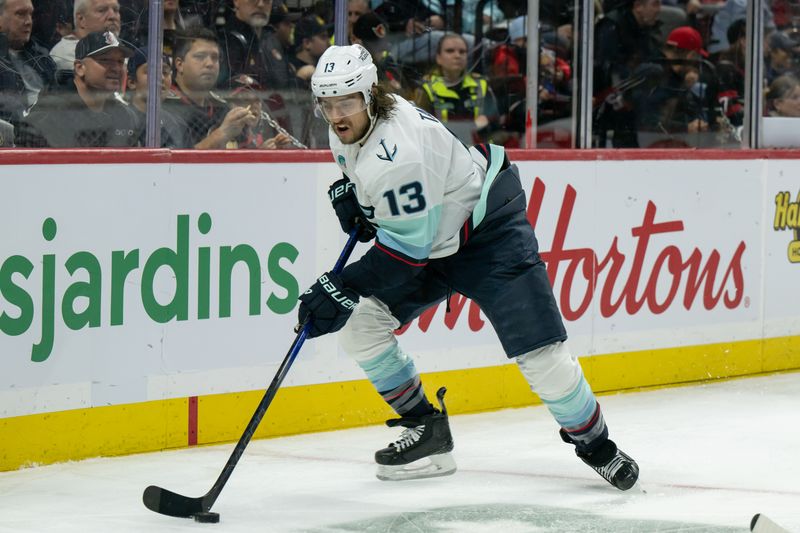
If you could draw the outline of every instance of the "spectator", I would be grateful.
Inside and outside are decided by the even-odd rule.
[[[719,83],[717,99],[723,114],[732,125],[737,127],[743,125],[744,111],[745,76],[746,38],[746,19],[739,19],[732,23],[727,32],[727,41],[731,43],[729,48],[719,53],[716,59],[716,67]]]
[[[769,116],[780,117],[800,117],[800,81],[794,75],[784,75],[776,78],[770,85],[766,95],[767,107],[767,112]]]
[[[132,56],[132,51],[121,44],[113,32],[91,32],[76,43],[73,85],[76,92],[47,93],[41,97],[21,122],[17,140],[18,146],[33,147],[125,147],[136,146],[140,136],[135,115],[128,104],[117,98],[114,93],[122,89],[125,58]]]
[[[295,77],[287,57],[272,52],[280,47],[273,33],[266,30],[273,8],[273,0],[233,0],[234,8],[221,32],[222,61],[220,79],[222,85],[240,74],[246,74],[255,79],[260,85],[274,89],[285,89],[294,87]]]
[[[386,20],[392,33],[403,32],[410,37],[423,34],[433,30],[442,30],[446,27],[441,16],[431,9],[431,2],[423,0],[385,0],[373,10],[381,17]]]
[[[352,27],[351,44],[360,44],[368,50],[373,58],[378,71],[379,81],[386,83],[390,90],[395,93],[410,97],[410,90],[409,83],[403,79],[401,68],[389,52],[390,44],[387,37],[388,28],[384,21],[374,13],[370,11],[360,16]]]
[[[770,84],[773,80],[782,75],[792,73],[796,67],[796,44],[789,36],[782,32],[776,31],[769,35],[767,42],[765,64],[765,77],[767,84]]]
[[[65,85],[70,86],[69,79],[72,75],[75,59],[75,49],[78,41],[92,32],[102,32],[109,31],[119,36],[121,27],[120,8],[118,0],[75,0],[74,7],[74,33],[65,36],[51,49],[50,54],[56,64],[58,82]]]
[[[461,20],[457,21],[454,16],[456,4],[456,0],[442,0],[439,4],[440,8],[433,2],[429,3],[430,7],[443,19],[445,28],[462,34],[468,34],[475,35],[476,27],[476,22],[480,20],[481,28],[486,25],[492,25],[500,23],[505,20],[503,13],[499,7],[497,0],[489,0],[483,3],[483,10],[479,20],[476,14],[479,0],[459,0],[461,9]]]
[[[164,107],[179,118],[187,125],[189,145],[197,149],[212,149],[237,148],[236,140],[247,124],[255,124],[257,118],[248,109],[240,107],[231,107],[222,99],[212,91],[216,84],[220,68],[220,48],[214,32],[205,28],[193,28],[177,36],[174,60],[175,80],[173,87],[174,94],[167,97]]]
[[[120,0],[123,14],[122,39],[143,46],[148,42],[148,34],[149,14],[148,3],[137,0]],[[163,42],[163,53],[171,57],[175,44],[175,34],[193,25],[201,24],[200,15],[184,15],[181,5],[180,0],[162,0],[163,14],[162,22]]]
[[[270,17],[270,23],[267,29],[273,36],[272,47],[269,52],[274,56],[276,60],[287,61],[290,55],[293,44],[293,37],[295,25],[300,16],[298,13],[290,12],[286,4],[282,2],[277,2],[273,7]],[[289,63],[290,72],[294,75],[294,67]]]
[[[479,74],[466,72],[468,47],[465,39],[460,34],[447,34],[439,40],[436,56],[437,67],[418,92],[416,102],[423,109],[431,113],[448,126],[464,143],[481,142],[489,142],[493,131],[497,130],[497,108],[495,99],[486,79]]]
[[[24,110],[35,104],[40,93],[53,83],[55,74],[55,65],[49,55],[47,50],[34,43],[31,39],[33,6],[30,0],[0,0],[0,118],[15,124]]]
[[[734,21],[746,18],[747,14],[747,6],[748,0],[726,0],[720,10],[715,13],[711,27],[711,35],[708,49],[710,53],[715,54],[730,47],[730,43],[727,38],[727,30]],[[775,26],[772,10],[770,7],[771,2],[763,2],[763,15],[764,27],[767,32],[774,30]]]
[[[658,17],[661,5],[661,0],[630,0],[622,6],[608,13],[596,23],[594,49],[594,95],[597,102],[601,104],[595,117],[594,131],[598,134],[600,146],[605,146],[606,131],[613,131],[613,147],[637,147],[636,118],[632,103],[626,90],[639,65],[661,57],[661,40]]]
[[[508,25],[508,35],[506,40],[491,51],[490,69],[491,81],[497,99],[501,125],[505,131],[512,133],[517,139],[525,132],[526,108],[526,65],[525,60],[527,53],[526,16],[520,16],[511,20]],[[504,143],[505,147],[514,148],[519,146],[518,141],[513,144]]]
[[[32,0],[33,6],[33,29],[31,39],[35,42],[49,51],[63,35],[73,32],[73,14],[72,0]]]
[[[352,39],[354,25],[359,18],[365,14],[371,11],[369,3],[367,0],[348,0],[348,35],[350,38],[352,45],[354,41]]]
[[[660,85],[652,92],[644,91],[644,95],[639,102],[640,111],[639,115],[640,129],[644,131],[672,134],[693,134],[709,131],[711,107],[706,82],[700,80],[701,60],[709,55],[703,48],[701,35],[693,27],[683,26],[673,30],[667,38],[663,51],[667,60],[664,75]]]
[[[330,45],[330,34],[329,29],[320,18],[314,15],[309,15],[299,20],[295,27],[295,50],[293,55],[290,59],[296,70],[296,76],[299,80],[300,87],[306,89],[310,88],[310,78],[313,73],[319,58]]]
[[[257,118],[257,123],[246,125],[237,141],[239,148],[258,149],[271,149],[292,147],[292,139],[284,133],[278,132],[272,132],[262,112],[263,104],[262,100],[263,88],[259,87],[254,79],[246,75],[240,75],[230,83],[232,89],[226,100],[232,105],[248,108]]]
[[[133,57],[128,60],[127,67],[127,88],[130,93],[130,103],[138,122],[138,128],[143,135],[139,142],[140,146],[146,146],[146,140],[144,136],[146,132],[146,121],[148,90],[148,47],[135,50]],[[161,139],[161,146],[168,148],[192,148],[186,136],[188,127],[184,123],[163,107],[160,111]],[[172,68],[170,58],[164,54],[162,58],[162,81],[160,95],[162,103],[171,94],[172,78]]]

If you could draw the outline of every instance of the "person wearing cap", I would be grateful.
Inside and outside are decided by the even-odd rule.
[[[35,103],[40,93],[47,90],[54,83],[56,67],[47,50],[34,42],[31,37],[33,27],[32,18],[34,10],[31,0],[0,0],[0,119],[15,123],[19,120],[23,111]]]
[[[467,62],[468,46],[466,41],[460,34],[450,33],[442,37],[438,43],[436,53],[436,66],[418,91],[415,101],[419,107],[428,112],[444,123],[465,143],[480,142],[488,142],[498,127],[498,114],[496,101],[485,77],[479,74],[467,72]]]
[[[148,47],[135,49],[134,55],[127,62],[127,93],[133,111],[137,119],[143,136],[140,140],[140,146],[146,146],[146,120],[148,92]],[[162,107],[160,111],[161,139],[161,147],[170,148],[192,148],[187,137],[188,126],[168,110]],[[162,56],[162,81],[159,95],[163,103],[171,93],[172,79],[172,71],[171,60],[167,55]]]
[[[274,49],[280,56],[288,61],[293,43],[293,35],[296,22],[300,17],[299,13],[289,11],[285,3],[281,2],[277,2],[273,6],[267,31],[273,35],[276,41]]]
[[[774,79],[782,75],[792,73],[797,67],[797,43],[784,33],[780,31],[775,31],[768,36],[767,41],[767,48],[765,62],[765,79],[767,84],[771,83]]]
[[[73,9],[74,25],[73,34],[65,36],[49,51],[57,66],[57,76],[59,83],[70,86],[70,81],[73,71],[74,61],[76,57],[75,50],[78,41],[92,32],[101,32],[110,31],[119,37],[121,28],[120,6],[118,0],[75,0]]]
[[[188,126],[187,135],[190,145],[197,149],[214,149],[237,148],[236,140],[248,123],[253,125],[258,118],[249,110],[242,107],[230,106],[212,90],[216,85],[220,69],[220,49],[215,33],[207,28],[197,27],[178,34],[174,54],[175,79],[171,94],[165,99],[164,108],[171,112],[184,122]]]
[[[704,48],[702,38],[697,30],[689,26],[682,26],[674,29],[666,39],[663,51],[666,60],[660,84],[651,92],[642,90],[643,96],[639,103],[639,130],[669,134],[689,134],[680,142],[688,146],[703,146],[707,143],[692,135],[709,131],[711,124],[716,124],[715,115],[715,106],[716,91],[710,87],[709,72],[714,68],[704,60],[709,55]]]
[[[127,147],[136,146],[140,137],[135,115],[128,104],[115,95],[121,90],[125,72],[124,61],[133,55],[133,51],[120,43],[113,31],[92,32],[77,42],[74,67],[73,92],[62,91],[45,95],[32,107],[22,123],[18,138],[18,145],[30,147]]]
[[[240,75],[230,82],[231,90],[226,95],[226,101],[233,105],[249,108],[257,118],[257,122],[253,124],[248,123],[237,140],[239,149],[267,149],[288,148],[292,146],[292,141],[288,134],[274,131],[264,118],[262,111],[263,104],[262,99],[263,90],[254,79],[246,75]]]
[[[375,64],[378,70],[379,81],[386,82],[393,92],[411,98],[410,84],[404,79],[401,67],[390,53],[390,44],[387,35],[388,27],[385,21],[371,10],[356,18],[351,28],[351,44],[360,44],[368,50],[374,59]]]
[[[309,82],[319,58],[330,45],[330,33],[329,28],[317,15],[307,15],[296,23],[294,35],[294,53],[290,56],[290,60],[296,71],[296,75],[300,82],[300,88],[310,88]]]
[[[224,85],[230,80],[241,74],[249,75],[262,85],[271,89],[287,89],[294,88],[295,77],[287,57],[279,52],[280,46],[273,33],[269,31],[268,25],[276,9],[282,10],[285,6],[277,0],[273,5],[273,0],[233,0],[233,9],[220,33],[221,59],[220,85]]]

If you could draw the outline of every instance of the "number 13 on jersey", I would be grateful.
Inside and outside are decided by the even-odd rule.
[[[401,215],[401,209],[406,214],[411,214],[419,212],[426,208],[426,201],[422,191],[422,183],[415,181],[404,185],[395,190],[386,191],[383,195],[387,200],[391,214],[395,216]]]

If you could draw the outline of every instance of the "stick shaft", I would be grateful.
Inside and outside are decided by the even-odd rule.
[[[251,439],[282,383],[308,335],[312,324],[309,320],[297,335],[265,394],[260,402],[217,480],[207,494],[202,498],[204,511],[208,511],[213,505],[222,490]],[[333,273],[340,273],[347,262],[357,242],[358,228],[351,231],[348,240],[333,269]]]

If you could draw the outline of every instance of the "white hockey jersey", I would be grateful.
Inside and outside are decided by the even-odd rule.
[[[357,198],[366,216],[377,228],[377,239],[383,245],[421,262],[450,255],[457,251],[459,244],[459,230],[475,208],[480,198],[486,173],[486,160],[476,149],[468,149],[435,118],[399,96],[394,96],[396,103],[394,115],[388,120],[379,119],[363,146],[359,143],[343,145],[333,131],[329,131],[330,145],[335,161],[355,185]]]

